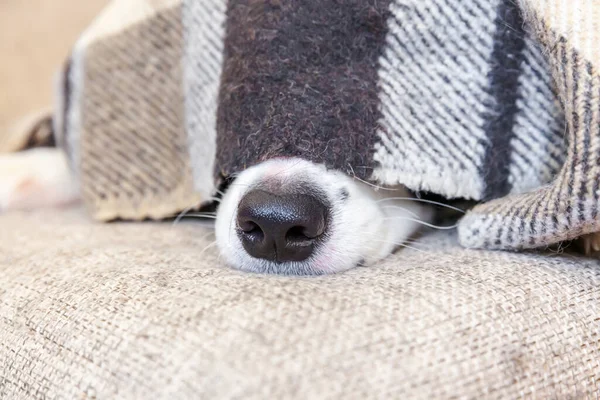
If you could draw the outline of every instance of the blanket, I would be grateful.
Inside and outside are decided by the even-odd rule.
[[[475,248],[516,249],[542,247],[600,230],[598,211],[600,184],[600,46],[600,6],[594,0],[464,0],[459,7],[453,0],[355,0],[333,1],[299,0],[114,0],[77,42],[58,82],[59,101],[54,117],[55,138],[67,151],[83,197],[92,215],[99,220],[161,218],[210,201],[221,184],[246,168],[273,157],[296,156],[318,162],[378,186],[406,185],[409,189],[481,202],[459,222],[459,239],[463,246]]]

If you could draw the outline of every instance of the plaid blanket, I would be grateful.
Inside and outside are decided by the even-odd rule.
[[[600,230],[598,211],[600,188],[600,6],[595,0],[463,0],[459,7],[454,0],[228,0],[115,0],[82,36],[67,63],[58,89],[60,101],[53,120],[57,141],[67,149],[85,202],[93,216],[99,220],[161,218],[209,201],[222,182],[251,165],[277,156],[300,156],[381,186],[403,184],[414,190],[482,202],[461,220],[458,237],[466,247],[514,249],[541,247]]]

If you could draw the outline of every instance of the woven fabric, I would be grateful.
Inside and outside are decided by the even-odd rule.
[[[594,399],[600,396],[600,262],[559,254],[519,254],[461,249],[452,235],[427,235],[418,246],[422,251],[404,249],[374,268],[360,268],[335,276],[301,278],[254,275],[236,272],[219,261],[211,231],[198,225],[147,223],[93,224],[79,211],[0,215],[0,399],[70,399],[79,398],[118,399],[239,398],[334,399],[398,398],[431,399],[466,398],[489,399],[525,398]]]
[[[411,189],[431,191],[450,197],[459,197],[481,200],[499,197],[514,191],[525,191],[548,182],[562,163],[562,122],[559,108],[554,103],[548,66],[536,41],[525,31],[519,8],[513,1],[495,0],[461,2],[460,6],[453,0],[394,1],[385,52],[380,61],[381,104],[383,112],[376,155],[379,166],[373,174],[382,183],[408,185]]]
[[[552,184],[523,195],[511,196],[478,206],[462,221],[459,230],[462,244],[466,246],[505,249],[540,247],[600,230],[598,215],[600,190],[600,82],[598,41],[600,37],[600,4],[593,1],[578,1],[574,3],[554,2],[532,0],[522,1],[523,11],[549,56],[556,85],[566,116],[566,134],[569,144],[565,163]]]
[[[341,5],[305,0],[294,2],[233,0],[134,0],[114,3],[78,41],[65,71],[55,125],[60,141],[68,151],[86,203],[97,220],[162,218],[209,201],[222,182],[252,165],[281,155],[302,157],[378,185],[404,185],[414,190],[486,202],[464,217],[459,229],[461,243],[467,247],[515,249],[546,246],[599,230],[597,173],[599,112],[596,38],[598,7],[595,1],[467,0],[458,8],[452,0],[351,0]]]
[[[181,85],[183,72],[181,62],[183,52],[181,6],[177,1],[154,1],[114,2],[83,35],[75,47],[66,69],[62,84],[63,96],[55,124],[59,140],[69,152],[82,196],[91,214],[98,220],[150,218],[163,218],[201,202],[201,196],[194,192],[186,131],[184,127],[184,98]]]
[[[222,72],[226,2],[222,0],[211,0],[197,1],[191,0],[183,2],[183,16],[185,31],[184,81],[182,85],[185,92],[185,116],[186,130],[189,139],[191,163],[194,175],[194,187],[206,200],[214,193],[213,174],[215,162],[217,127],[216,123],[217,117],[219,86]]]

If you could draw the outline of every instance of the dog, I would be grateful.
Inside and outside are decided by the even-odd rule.
[[[234,178],[220,198],[215,220],[216,243],[222,257],[230,266],[246,272],[292,275],[317,275],[339,273],[357,266],[372,266],[402,247],[411,247],[408,242],[426,227],[447,228],[434,225],[435,205],[458,211],[463,211],[450,205],[418,198],[405,187],[383,188],[359,180],[339,171],[299,158],[275,158],[246,169]],[[14,153],[0,155],[0,212],[53,207],[65,207],[79,202],[79,195],[71,175],[66,155],[58,148],[42,147]],[[600,250],[600,233],[583,236],[577,243],[579,250],[587,255],[597,254]]]
[[[240,173],[230,185],[222,197],[216,213],[215,230],[217,245],[222,256],[230,265],[243,271],[292,275],[325,274],[341,272],[359,265],[367,266],[385,258],[419,232],[420,227],[431,224],[434,210],[425,203],[420,203],[405,187],[379,188],[353,178],[341,172],[298,158],[280,158],[263,162]],[[70,173],[65,153],[57,148],[38,148],[0,156],[0,211],[49,207],[63,207],[78,202],[78,194]]]

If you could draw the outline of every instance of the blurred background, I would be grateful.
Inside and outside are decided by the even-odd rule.
[[[12,124],[31,113],[52,105],[54,77],[69,53],[70,49],[80,34],[109,1],[105,0],[0,0],[0,135],[8,130]]]

